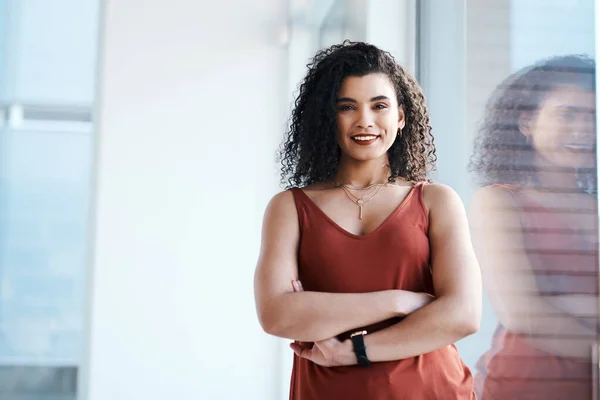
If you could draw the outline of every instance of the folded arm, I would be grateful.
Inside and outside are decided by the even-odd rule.
[[[306,291],[300,292],[293,292],[292,282],[298,279],[297,255],[300,236],[297,212],[292,193],[288,191],[276,195],[268,205],[264,219],[260,254],[255,275],[255,299],[259,321],[266,332],[273,335],[290,339],[309,342],[317,341],[332,337],[359,326],[365,326],[391,318],[406,315],[428,303],[431,297],[426,294],[399,290],[389,290],[369,293],[351,294],[327,293]]]
[[[386,361],[402,359],[427,353],[443,347],[477,331],[479,327],[481,316],[481,281],[479,267],[471,243],[467,219],[463,204],[457,194],[447,186],[434,184],[425,187],[424,200],[429,212],[429,234],[433,280],[436,297],[432,302],[411,314],[398,324],[365,337],[368,357],[373,361]]]
[[[471,221],[476,252],[482,267],[485,286],[500,323],[511,332],[522,334],[533,346],[556,355],[589,358],[596,333],[595,329],[582,325],[581,317],[595,315],[597,298],[593,296],[571,295],[547,296],[540,293],[535,280],[535,273],[526,252],[522,230],[519,206],[511,194],[503,188],[489,187],[479,190],[473,198]],[[585,310],[577,310],[578,306],[586,306]]]

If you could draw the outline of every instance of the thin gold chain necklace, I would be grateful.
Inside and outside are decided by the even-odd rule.
[[[348,185],[340,184],[334,181],[334,184],[338,187],[342,188],[347,197],[351,201],[359,207],[359,219],[362,220],[363,214],[363,207],[371,200],[377,195],[383,186],[387,186],[387,184],[376,183],[363,188],[354,188]],[[356,196],[350,192],[350,189],[357,190],[367,190],[372,188],[375,187],[375,188],[361,197]]]

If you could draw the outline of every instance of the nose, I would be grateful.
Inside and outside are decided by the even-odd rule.
[[[362,129],[369,128],[374,126],[374,118],[373,113],[370,108],[363,108],[359,113],[357,122],[357,126]]]

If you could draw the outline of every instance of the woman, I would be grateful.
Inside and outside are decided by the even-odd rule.
[[[485,120],[476,143],[471,168],[483,186],[476,194],[472,202],[473,214],[471,219],[476,251],[483,270],[484,283],[499,320],[491,349],[479,360],[476,386],[479,399],[592,399],[592,373],[591,358],[597,323],[596,315],[598,287],[595,127],[595,67],[592,60],[576,56],[565,56],[542,61],[514,74],[498,87],[487,107]]]
[[[365,43],[346,43],[318,52],[298,93],[289,131],[282,149],[282,179],[289,189],[273,197],[265,212],[261,250],[255,277],[255,295],[259,320],[266,333],[298,341],[291,346],[295,353],[290,398],[295,400],[318,399],[474,399],[472,377],[452,343],[477,331],[480,319],[480,284],[479,267],[472,250],[464,208],[457,194],[446,186],[426,183],[427,173],[433,168],[435,153],[423,94],[416,81],[395,62],[391,55]]]

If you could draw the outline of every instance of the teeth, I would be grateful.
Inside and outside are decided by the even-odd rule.
[[[358,137],[353,137],[354,140],[365,141],[371,140],[376,138],[378,136],[356,136]]]
[[[593,146],[592,145],[582,144],[565,144],[564,147],[571,150],[592,150],[593,148]]]

